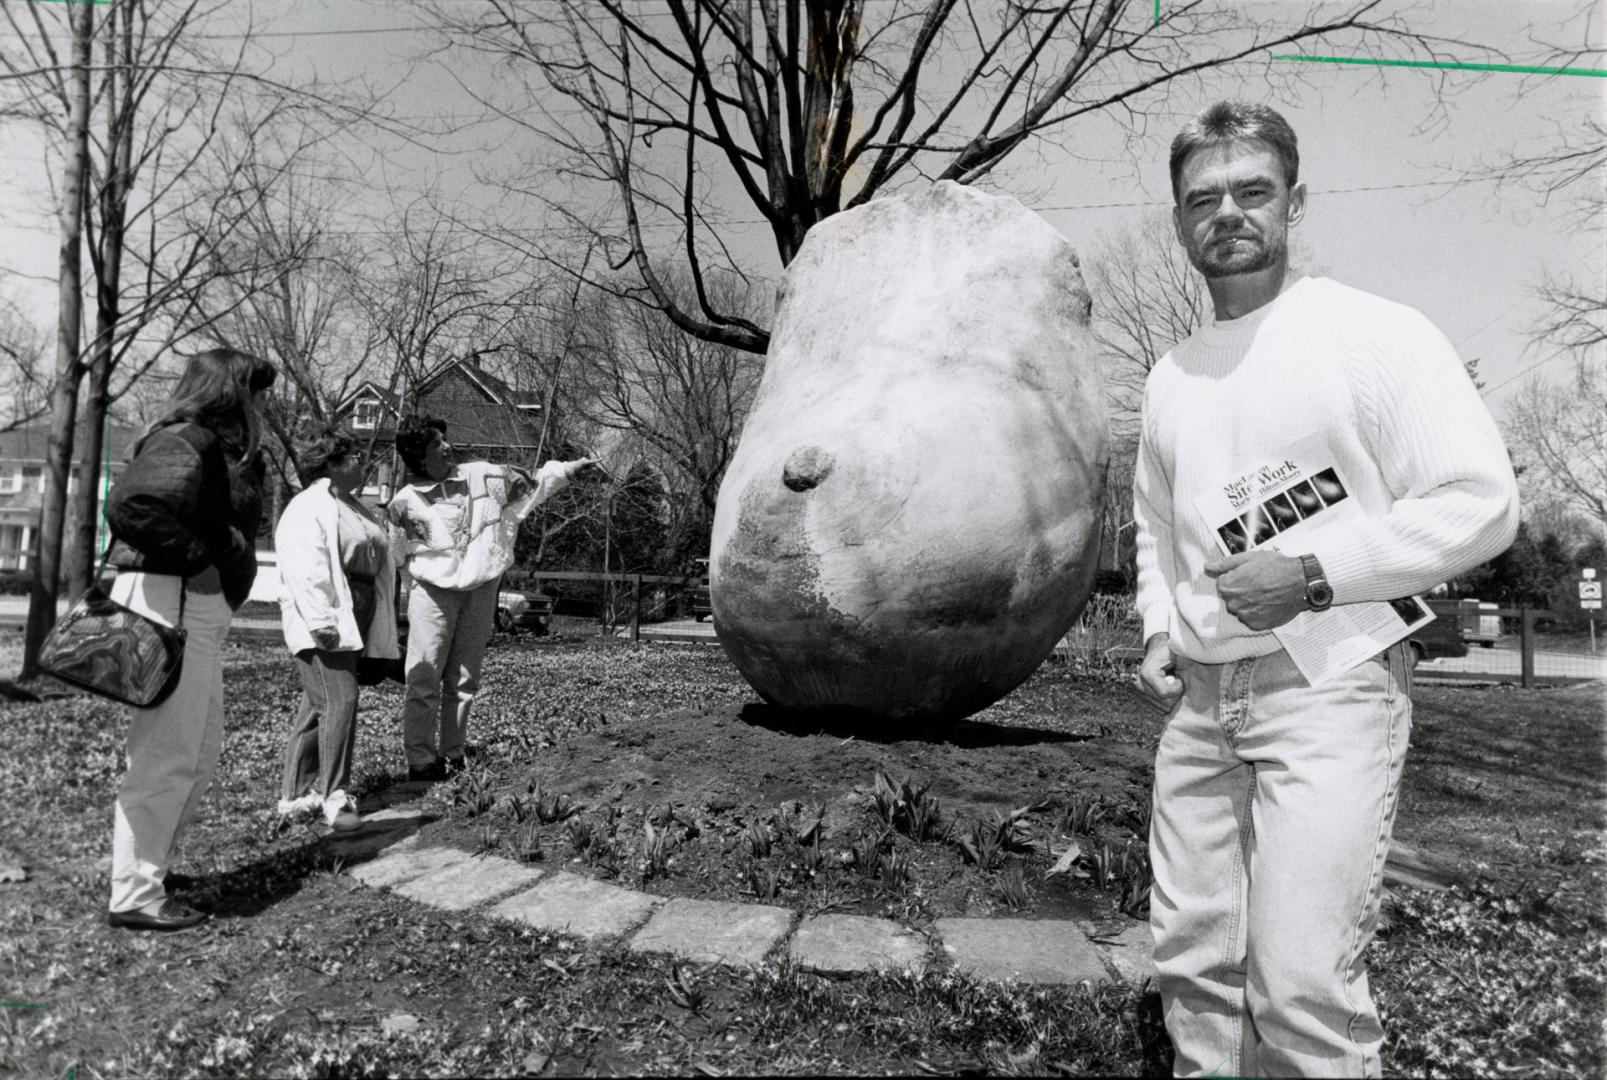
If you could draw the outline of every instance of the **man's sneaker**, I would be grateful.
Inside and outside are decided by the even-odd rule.
[[[438,759],[427,766],[420,767],[408,766],[408,782],[438,782],[446,779],[446,765],[444,761]]]
[[[277,804],[277,814],[282,817],[298,817],[304,815],[310,815],[323,807],[324,799],[320,793],[313,791],[307,793],[294,799],[280,799]]]
[[[361,827],[362,819],[357,811],[355,800],[344,792],[338,790],[323,801],[324,820],[329,827],[337,831],[349,831]]]

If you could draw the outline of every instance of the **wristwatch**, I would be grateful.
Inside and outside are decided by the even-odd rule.
[[[1333,601],[1333,589],[1327,580],[1316,556],[1312,554],[1303,554],[1300,559],[1305,579],[1305,597],[1308,608],[1313,611],[1323,611],[1328,609]]]

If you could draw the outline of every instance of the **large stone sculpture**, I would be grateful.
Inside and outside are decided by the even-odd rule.
[[[711,551],[711,594],[720,639],[744,677],[771,704],[798,710],[846,710],[870,721],[941,722],[970,714],[1008,693],[1039,665],[1074,621],[1091,588],[1097,560],[1108,432],[1095,349],[1088,328],[1090,303],[1072,246],[1059,232],[1014,200],[943,181],[911,194],[874,201],[816,225],[787,271],[761,386],[719,495]]]

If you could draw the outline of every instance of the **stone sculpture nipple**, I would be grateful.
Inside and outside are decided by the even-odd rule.
[[[787,488],[795,492],[803,492],[813,489],[829,475],[833,466],[832,455],[817,446],[808,446],[794,450],[789,456],[783,468],[782,481]]]

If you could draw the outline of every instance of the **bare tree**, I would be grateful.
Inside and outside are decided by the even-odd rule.
[[[457,225],[425,197],[400,210],[392,225],[391,244],[374,254],[365,277],[371,284],[367,291],[368,315],[394,364],[397,385],[405,397],[449,355],[464,356],[494,352],[507,346],[506,333],[530,299],[529,283],[523,277],[523,257],[516,254],[493,258],[480,238]]]
[[[719,486],[732,455],[763,369],[759,359],[744,350],[685,334],[660,311],[595,293],[584,308],[559,395],[566,412],[629,438],[626,452],[643,455],[664,476],[671,502],[670,544],[683,558],[698,554],[706,545]],[[764,301],[733,278],[721,277],[705,284],[726,310],[751,312]],[[684,277],[676,284],[687,293],[693,286]]]
[[[1175,344],[1180,343],[1211,317],[1211,301],[1203,278],[1194,270],[1175,237],[1169,215],[1158,213],[1146,217],[1137,228],[1122,229],[1103,238],[1084,259],[1084,271],[1093,300],[1093,331],[1099,346],[1113,437],[1103,508],[1104,561],[1118,572],[1128,565],[1135,540],[1132,506],[1132,485],[1139,438],[1139,418],[1144,385],[1150,371]]]
[[[380,331],[371,321],[366,288],[359,273],[367,254],[350,233],[336,228],[333,219],[346,200],[337,183],[291,175],[257,161],[243,162],[234,182],[253,191],[241,224],[213,243],[216,274],[189,309],[180,327],[219,344],[226,343],[272,361],[281,373],[265,416],[280,446],[271,458],[283,477],[298,467],[291,447],[304,428],[330,425],[341,401],[358,382],[375,374],[372,363],[382,355]]]
[[[1061,0],[1043,5],[847,0],[671,0],[660,9],[607,0],[490,0],[474,6],[438,3],[429,8],[455,48],[496,62],[514,76],[513,100],[469,88],[488,108],[539,138],[545,159],[559,162],[505,181],[508,190],[537,197],[607,254],[613,270],[632,264],[636,279],[627,287],[599,267],[587,280],[657,306],[680,329],[709,341],[763,353],[769,340],[766,321],[721,305],[705,285],[711,267],[737,268],[729,228],[738,211],[757,212],[781,265],[788,264],[813,225],[914,176],[976,182],[1033,139],[1070,140],[1082,122],[1101,113],[1122,112],[1140,129],[1144,111],[1172,81],[1303,42],[1341,48],[1351,55],[1434,54],[1432,40],[1412,32],[1383,0],[1354,0],[1327,14],[1190,2],[1153,6],[1133,0]],[[501,238],[564,264],[562,254],[505,228]],[[694,289],[682,296],[662,271],[671,263],[689,267]],[[532,179],[545,172],[565,187],[560,194]]]
[[[1174,344],[1180,343],[1211,317],[1211,301],[1203,278],[1193,268],[1175,236],[1169,215],[1159,213],[1146,217],[1138,228],[1117,231],[1104,238],[1084,261],[1085,276],[1093,299],[1093,327],[1099,347],[1113,424],[1117,437],[1135,437],[1144,384],[1150,371]]]
[[[34,673],[39,649],[54,620],[66,504],[67,474],[71,460],[80,380],[82,229],[88,159],[92,41],[95,26],[91,4],[67,5],[69,56],[64,63],[47,37],[45,44],[49,69],[55,75],[40,87],[24,83],[27,103],[39,102],[47,115],[64,117],[62,151],[64,165],[57,205],[61,231],[56,355],[46,462],[47,489],[42,512],[24,641],[23,678]],[[8,54],[2,53],[5,74],[20,78],[18,65]],[[37,5],[30,3],[27,8],[36,25],[43,25]],[[14,30],[18,29],[15,13],[8,4],[5,13]],[[27,110],[7,108],[8,115]]]
[[[1506,431],[1520,465],[1524,465],[1524,484],[1591,518],[1607,536],[1607,363],[1580,356],[1570,378],[1555,384],[1538,378],[1525,385],[1507,409]]]
[[[46,337],[11,301],[0,301],[0,402],[7,403],[0,407],[0,431],[8,431],[31,424],[47,413],[50,397],[50,376]]]
[[[1593,276],[1582,280],[1567,274],[1548,274],[1536,288],[1544,310],[1532,328],[1535,348],[1551,351],[1533,366],[1559,356],[1572,356],[1573,371],[1557,383],[1538,375],[1526,384],[1508,407],[1506,429],[1525,491],[1544,503],[1586,515],[1607,536],[1607,348],[1607,283],[1595,258]],[[1593,107],[1574,120],[1560,123],[1549,144],[1534,152],[1516,155],[1481,171],[1484,176],[1530,188],[1548,199],[1560,200],[1585,234],[1600,234],[1607,209],[1607,128]],[[1581,44],[1544,43],[1555,66],[1602,66],[1607,50],[1591,41],[1593,8],[1586,4],[1575,17]]]
[[[243,58],[252,36],[248,25],[233,56],[209,55],[199,30],[224,7],[191,0],[114,0],[103,5],[28,3],[0,5],[14,34],[0,50],[0,84],[6,91],[3,118],[35,124],[69,161],[57,200],[63,222],[63,270],[59,322],[73,327],[72,349],[58,348],[45,497],[23,669],[30,674],[39,642],[52,624],[61,575],[68,465],[76,450],[85,474],[76,494],[77,544],[66,565],[69,590],[84,586],[95,547],[98,490],[94,484],[114,373],[140,331],[179,307],[208,253],[206,239],[228,233],[215,220],[219,214],[237,213],[242,203],[225,192],[198,204],[194,176],[230,135],[252,141],[260,128],[290,107],[325,109],[335,104],[316,87],[291,91],[246,70]],[[81,228],[90,244],[95,326],[86,350],[77,339],[81,316],[80,266],[66,267],[69,253],[77,260]],[[264,109],[227,111],[249,90],[267,100]],[[64,36],[72,42],[74,60],[64,64],[57,43]],[[140,375],[164,349],[143,354]],[[81,423],[77,396],[88,375]]]
[[[1480,175],[1531,188],[1549,199],[1565,200],[1568,211],[1583,231],[1600,233],[1607,208],[1607,128],[1598,116],[1584,115],[1574,124],[1559,130],[1551,147],[1531,154],[1517,156],[1481,171]],[[1607,281],[1600,272],[1599,260],[1594,275],[1583,281],[1568,275],[1547,275],[1536,288],[1545,310],[1532,329],[1537,344],[1582,354],[1607,343]]]

